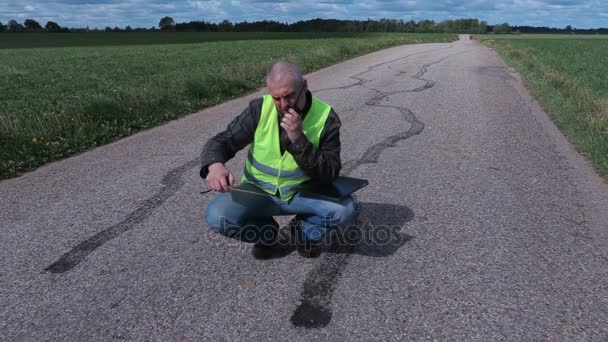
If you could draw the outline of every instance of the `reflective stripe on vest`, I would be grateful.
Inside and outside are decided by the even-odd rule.
[[[300,184],[310,179],[298,165],[292,155],[287,150],[281,156],[279,132],[279,116],[271,96],[266,94],[263,98],[262,108],[259,122],[254,135],[254,140],[249,151],[243,175],[242,182],[253,183],[268,193],[274,195],[278,192],[282,200],[289,200],[297,191]],[[306,137],[314,146],[318,147],[321,133],[331,110],[329,105],[312,96],[312,104],[302,123],[303,132]]]
[[[250,182],[272,194],[276,193],[277,187],[270,183],[264,182],[259,180],[252,176],[246,168],[245,168],[243,176]],[[296,190],[299,184],[289,185],[280,188],[281,193],[290,193]]]
[[[248,159],[249,163],[259,170],[267,174],[277,177],[279,176],[279,170],[263,164],[256,160],[253,156],[251,149],[248,153]],[[281,178],[297,178],[306,176],[302,169],[297,171],[286,171],[280,172]]]

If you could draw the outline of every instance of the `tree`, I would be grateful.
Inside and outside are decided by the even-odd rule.
[[[0,32],[5,32],[7,28],[1,21],[0,24]]]
[[[486,21],[481,21],[478,28],[478,32],[477,33],[481,34],[485,34],[487,31],[487,26],[488,26]]]
[[[160,20],[159,25],[158,25],[161,30],[173,30],[175,27],[175,22],[172,17],[166,16]]]
[[[36,20],[32,19],[25,19],[24,24],[25,28],[29,31],[39,31],[43,28],[41,26]]]
[[[233,24],[229,21],[225,19],[219,25],[219,30],[222,32],[229,32],[233,30]]]
[[[13,19],[10,19],[7,25],[8,27],[8,31],[11,32],[20,32],[23,30],[23,26]]]
[[[48,21],[45,26],[45,29],[49,32],[59,32],[61,31],[61,27],[55,22],[51,21]]]
[[[405,31],[409,33],[411,33],[415,32],[416,28],[416,24],[414,20],[409,20],[405,25]]]
[[[435,22],[431,20],[420,20],[418,24],[418,32],[428,33],[433,32],[434,32],[435,28]]]
[[[564,30],[566,31],[564,32],[571,33],[573,32],[573,27],[571,25],[567,25]]]
[[[125,31],[128,32],[132,32],[133,30],[131,26],[129,25],[128,24],[125,28]]]
[[[504,23],[499,25],[494,26],[493,31],[496,34],[507,34],[511,33],[511,28],[509,24],[508,23]]]

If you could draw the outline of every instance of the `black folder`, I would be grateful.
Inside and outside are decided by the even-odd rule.
[[[339,200],[344,198],[361,189],[369,184],[368,180],[350,177],[339,176],[331,183],[327,183],[309,182],[302,184],[299,190],[303,196],[307,196],[312,197],[316,196],[323,197],[334,200]]]
[[[237,203],[247,207],[254,208],[258,208],[269,205],[274,205],[270,195],[260,188],[253,184],[249,183],[242,183],[238,185],[233,187],[232,187],[230,191],[232,200]]]

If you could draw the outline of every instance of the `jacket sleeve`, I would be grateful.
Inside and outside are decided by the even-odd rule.
[[[238,116],[230,123],[225,131],[219,133],[206,142],[201,153],[201,168],[199,173],[202,178],[206,178],[209,165],[218,162],[225,163],[236,155],[235,154],[253,141],[255,130],[259,122],[262,102],[262,99],[257,99],[250,102],[249,106]]]
[[[301,169],[310,177],[314,180],[323,183],[328,183],[332,181],[340,174],[341,164],[340,152],[341,148],[339,132],[341,123],[339,118],[332,108],[320,136],[319,146],[315,147],[303,134],[297,141],[288,145],[287,150],[293,155],[295,160]]]

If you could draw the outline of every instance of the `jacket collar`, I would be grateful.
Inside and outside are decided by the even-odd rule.
[[[302,114],[301,112],[302,119],[304,118],[311,108],[312,104],[312,95],[310,91],[308,89],[306,92],[306,103]]]

